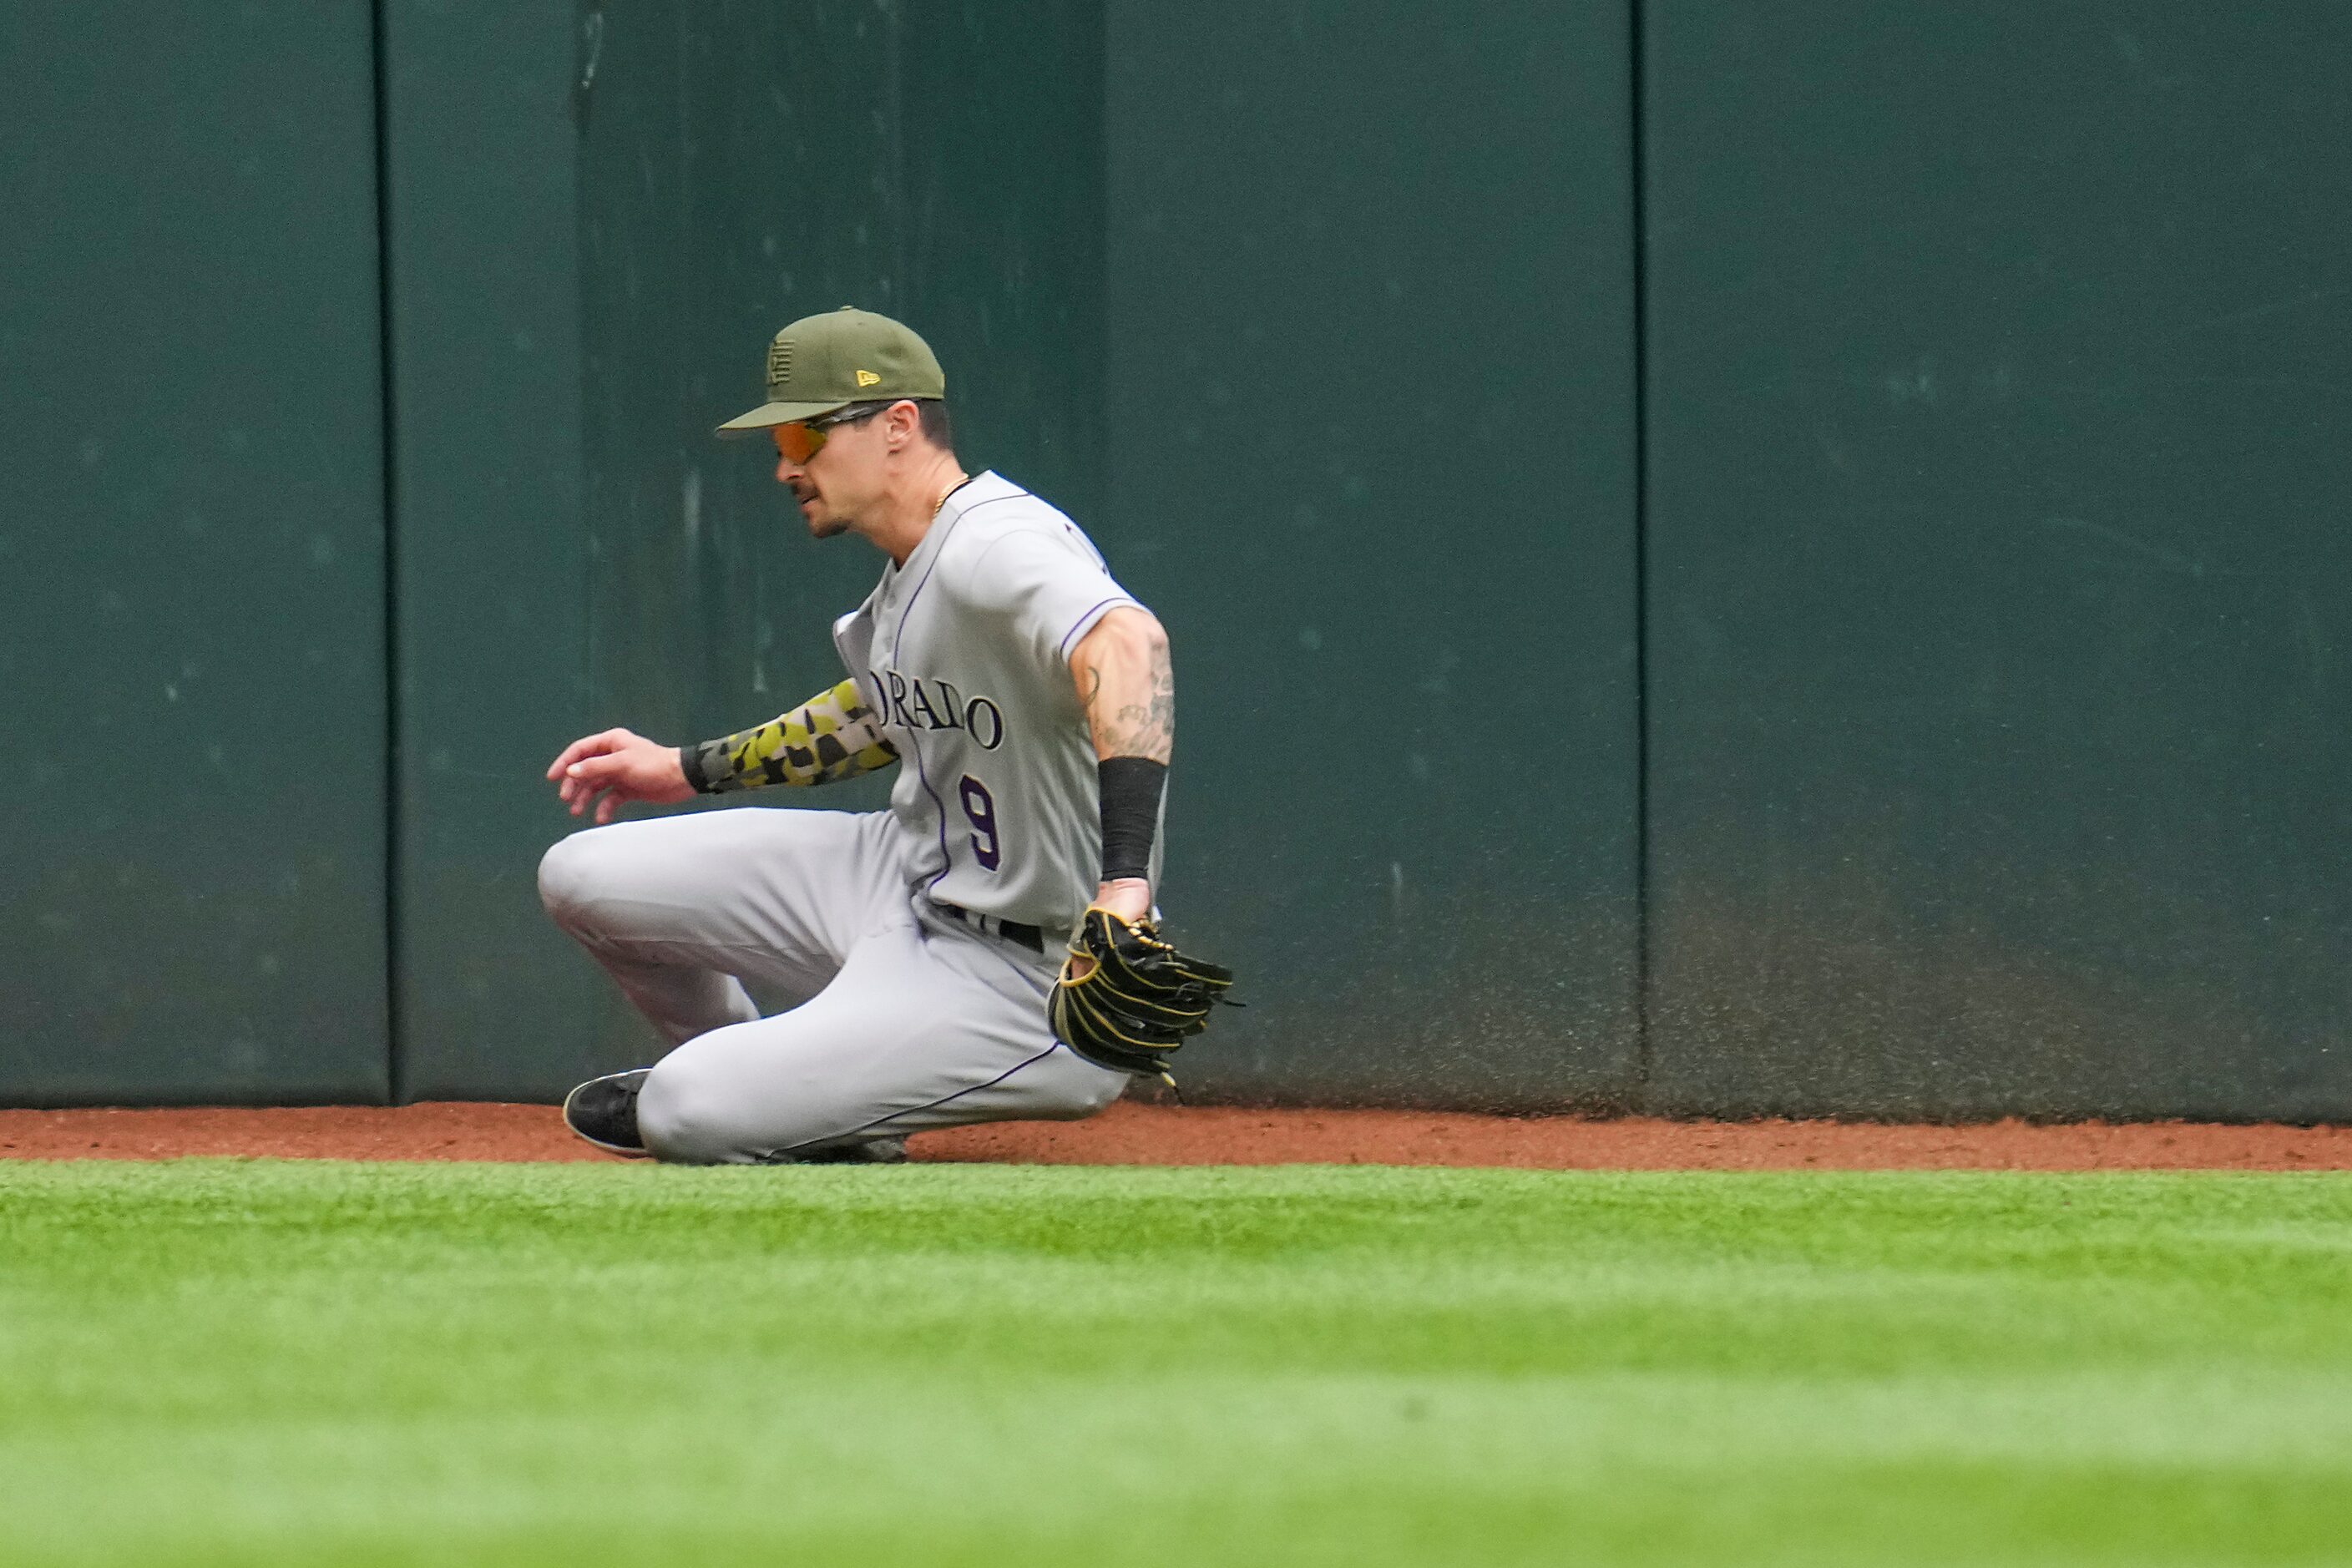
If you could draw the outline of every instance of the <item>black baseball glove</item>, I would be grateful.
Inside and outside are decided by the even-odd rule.
[[[1203,1029],[1212,1006],[1228,1003],[1223,994],[1234,981],[1230,970],[1188,956],[1160,937],[1150,921],[1130,921],[1099,906],[1090,906],[1069,942],[1068,953],[1049,999],[1048,1016],[1055,1037],[1082,1057],[1103,1067],[1139,1075],[1169,1077],[1167,1054]]]

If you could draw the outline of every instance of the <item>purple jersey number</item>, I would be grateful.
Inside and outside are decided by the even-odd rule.
[[[983,784],[970,775],[964,775],[959,783],[961,804],[973,830],[970,840],[977,864],[984,870],[995,872],[1002,864],[1001,845],[992,798]]]

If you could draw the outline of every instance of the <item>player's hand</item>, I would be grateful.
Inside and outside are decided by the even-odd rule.
[[[1102,908],[1131,922],[1144,920],[1150,916],[1153,902],[1150,884],[1143,879],[1130,878],[1100,883],[1093,901],[1096,906]]]
[[[1144,921],[1150,916],[1153,905],[1150,884],[1143,879],[1121,879],[1099,883],[1093,905],[1108,910],[1130,922]],[[1083,979],[1095,966],[1095,960],[1082,953],[1074,953],[1071,958],[1069,979]]]
[[[691,799],[696,792],[686,779],[677,749],[658,744],[625,729],[614,729],[573,742],[551,763],[545,776],[559,784],[559,795],[575,817],[593,808],[595,824],[607,825],[623,805],[632,802],[674,804]]]

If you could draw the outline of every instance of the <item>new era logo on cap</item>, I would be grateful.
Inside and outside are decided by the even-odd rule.
[[[856,373],[856,384],[862,388],[878,384],[882,378],[877,373],[859,368]]]

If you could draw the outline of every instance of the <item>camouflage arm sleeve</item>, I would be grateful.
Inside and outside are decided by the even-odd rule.
[[[772,784],[817,785],[882,769],[898,759],[897,751],[883,736],[877,714],[864,704],[854,679],[808,701],[803,707],[751,730],[680,748],[686,778],[698,792],[709,794],[756,788]]]

